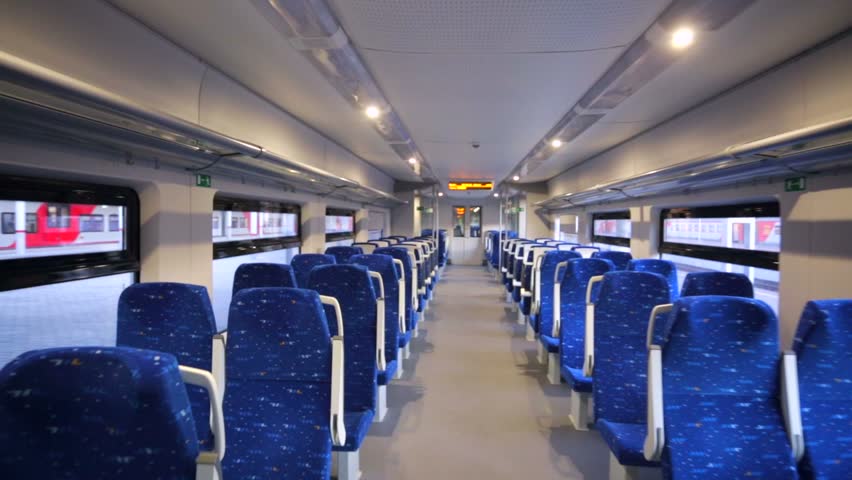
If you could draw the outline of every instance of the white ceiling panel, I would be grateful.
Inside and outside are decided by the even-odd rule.
[[[145,0],[109,0],[114,4],[201,59],[217,68],[393,177],[410,181],[418,180],[404,160],[399,158],[381,138],[366,117],[352,108],[312,65],[247,1],[217,0]],[[299,159],[310,163],[311,159]]]

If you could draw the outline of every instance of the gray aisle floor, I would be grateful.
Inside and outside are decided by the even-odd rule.
[[[403,379],[392,384],[388,392],[389,415],[382,424],[374,424],[362,447],[361,466],[364,480],[489,479],[603,479],[607,477],[608,449],[597,433],[574,431],[567,419],[568,386],[549,386],[543,368],[536,362],[536,344],[524,340],[524,327],[515,324],[516,316],[504,301],[504,290],[483,267],[447,266],[418,338],[413,341],[411,360],[407,361]]]

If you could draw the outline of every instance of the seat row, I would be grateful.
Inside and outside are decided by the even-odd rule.
[[[852,407],[837,401],[852,394],[852,354],[852,300],[823,300],[808,303],[801,318],[792,353],[780,354],[777,317],[764,303],[753,299],[753,286],[745,275],[720,272],[689,273],[679,290],[675,265],[655,259],[632,260],[625,252],[596,252],[586,259],[543,242],[503,239],[506,276],[521,277],[515,296],[520,318],[528,325],[528,338],[536,340],[551,383],[566,381],[572,390],[569,418],[578,430],[594,424],[611,449],[610,478],[639,478],[644,470],[662,468],[666,478],[848,478],[848,452],[852,451]]]
[[[0,372],[0,390],[7,392],[0,407],[5,424],[0,436],[1,461],[14,478],[65,478],[72,472],[82,478],[221,478],[223,474],[236,478],[330,478],[332,449],[338,452],[337,478],[359,478],[359,448],[372,422],[386,414],[386,387],[393,377],[399,378],[420,311],[425,311],[429,288],[418,285],[437,282],[439,262],[437,244],[432,238],[378,240],[372,254],[363,255],[358,247],[334,247],[322,255],[297,255],[289,265],[246,263],[236,270],[227,332],[216,332],[210,300],[205,287],[175,283],[140,283],[127,288],[119,300],[117,347],[73,347],[24,353]],[[40,457],[50,451],[49,462]]]

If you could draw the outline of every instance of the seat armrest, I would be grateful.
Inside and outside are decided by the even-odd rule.
[[[647,377],[647,423],[646,436],[643,448],[644,457],[650,461],[660,461],[665,442],[663,398],[662,375],[662,352],[659,345],[650,345],[648,350]]]
[[[385,354],[385,312],[384,287],[381,275],[377,272],[371,271],[368,274],[379,282],[379,296],[376,300],[376,354],[377,368],[383,371],[387,369]]]
[[[202,451],[196,458],[196,471],[195,480],[221,480],[223,476],[221,468],[221,464],[214,452]]]
[[[795,353],[791,351],[787,351],[782,354],[781,370],[781,382],[782,410],[784,417],[786,429],[791,446],[793,454],[797,462],[801,460],[805,452],[801,414],[797,367],[797,358]]]
[[[211,428],[214,438],[214,443],[213,448],[209,453],[215,456],[217,461],[221,461],[225,453],[225,432],[222,405],[217,401],[220,397],[216,381],[210,372],[201,369],[180,365],[179,370],[184,383],[201,387],[206,390],[210,400],[211,414],[210,418]]]
[[[532,297],[532,292],[528,290],[521,288],[521,296],[524,297]]]
[[[226,361],[225,350],[226,348],[227,332],[215,334],[212,338],[212,347],[211,372],[216,382],[219,393],[217,400],[221,406],[223,401],[226,387]]]
[[[513,287],[518,288],[519,288],[523,285],[522,284],[521,282],[517,280],[513,280],[512,283]]]
[[[646,333],[646,347],[650,350],[653,343],[653,335],[655,328],[655,321],[657,316],[661,314],[665,314],[671,312],[673,308],[673,304],[669,303],[670,304],[664,304],[656,305],[651,311]]]
[[[584,345],[584,358],[583,371],[584,375],[590,377],[593,375],[594,365],[594,303],[591,302],[591,295],[594,284],[603,281],[604,276],[600,275],[591,277],[587,285],[586,298],[586,313],[585,322]]]
[[[567,268],[567,260],[556,264],[554,275],[554,290],[552,298],[553,306],[552,310],[553,314],[552,323],[552,336],[555,338],[560,338],[561,334],[561,273],[563,269]]]
[[[344,340],[342,336],[336,336],[332,338],[332,366],[331,383],[330,430],[333,444],[340,447],[346,443],[346,431],[344,421]]]
[[[398,281],[398,306],[399,328],[401,333],[406,333],[407,329],[405,322],[405,297],[406,287],[404,265],[400,259],[393,259],[393,263],[399,267],[399,271],[402,272]]]
[[[343,326],[343,317],[341,308],[336,298],[330,296],[320,295],[319,297],[322,304],[332,306],[334,310],[336,319],[337,329],[337,336],[343,337],[344,333]]]

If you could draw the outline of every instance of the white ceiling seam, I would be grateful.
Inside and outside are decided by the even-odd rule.
[[[252,0],[255,6],[264,18],[268,21],[299,50],[306,59],[313,65],[344,99],[361,113],[370,107],[377,108],[382,114],[374,120],[374,128],[407,165],[410,158],[415,158],[420,165],[416,172],[421,176],[427,172],[434,177],[431,167],[417,147],[408,130],[391,106],[372,74],[350,42],[343,28],[325,2],[321,0],[306,2],[299,0]]]

